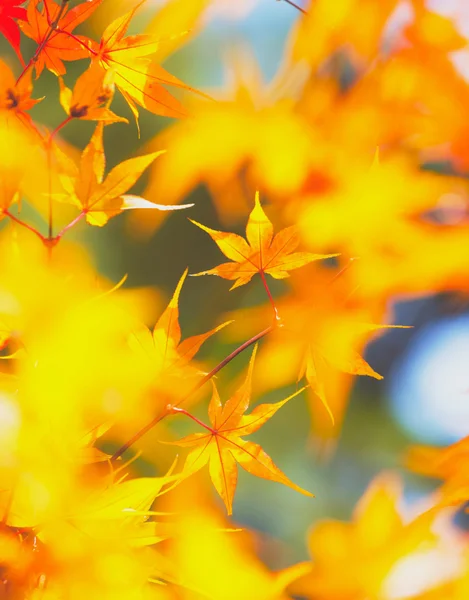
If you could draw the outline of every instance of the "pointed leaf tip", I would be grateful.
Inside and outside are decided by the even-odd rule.
[[[175,308],[178,306],[179,296],[184,282],[188,274],[188,268],[186,268],[178,282],[178,283],[168,306],[168,307]]]

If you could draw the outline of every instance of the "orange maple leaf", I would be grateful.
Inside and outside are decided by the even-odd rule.
[[[18,109],[5,107],[0,98],[0,220],[6,214],[11,206],[16,203],[20,205],[21,199],[26,193],[25,180],[29,173],[26,167],[27,158],[31,157],[35,151],[37,138],[33,139],[25,130],[23,124],[29,125],[29,115],[22,113],[19,107],[23,105],[20,101]],[[4,83],[7,87],[10,83],[8,75],[12,73],[8,70],[3,70],[4,63],[0,62],[0,93],[1,95]],[[28,121],[23,121],[23,115]],[[12,112],[13,119],[9,120]],[[2,337],[0,333],[0,346]],[[7,112],[5,116],[3,109]]]
[[[362,356],[363,349],[373,336],[388,329],[401,326],[380,325],[375,322],[383,317],[382,307],[375,302],[354,301],[353,291],[350,287],[350,273],[323,267],[321,263],[313,263],[291,277],[292,292],[278,300],[277,308],[282,320],[282,327],[275,328],[265,339],[260,351],[259,368],[256,374],[256,383],[264,390],[276,389],[305,378],[308,384],[308,397],[313,415],[313,429],[324,438],[337,436],[346,408],[353,376],[358,375],[368,376],[379,380],[383,378]],[[234,332],[243,338],[253,335],[264,324],[268,314],[263,305],[232,314],[238,325]]]
[[[8,120],[10,116],[17,119],[29,129],[35,129],[30,116],[26,111],[30,110],[32,107],[43,99],[37,99],[30,98],[33,91],[31,79],[31,71],[27,71],[24,76],[17,80],[13,73],[6,63],[0,60],[0,112],[4,114]]]
[[[305,16],[299,20],[299,24],[293,31],[292,47],[295,60],[307,61],[315,68],[335,52],[343,48],[350,54],[351,58],[370,60],[378,53],[383,37],[385,25],[398,4],[398,0],[382,0],[378,3],[371,0],[350,0],[338,2],[331,2],[327,0],[320,0],[311,3]]]
[[[118,116],[108,108],[114,94],[113,71],[104,72],[97,61],[93,61],[90,66],[76,81],[73,91],[66,87],[62,78],[59,78],[60,90],[60,102],[70,119],[93,120],[103,121],[107,123],[120,122],[128,122],[127,119]]]
[[[222,264],[212,269],[195,274],[197,276],[209,274],[216,275],[229,280],[236,280],[230,290],[248,283],[257,272],[263,279],[266,273],[277,279],[282,279],[289,276],[289,271],[299,268],[313,261],[329,258],[338,255],[334,254],[321,255],[308,252],[294,252],[299,244],[299,237],[297,227],[293,225],[282,230],[274,236],[272,224],[265,214],[260,203],[259,194],[256,193],[255,206],[250,215],[246,228],[246,240],[237,234],[218,231],[209,228],[195,221],[191,221],[211,236],[225,256],[234,262]]]
[[[18,81],[11,70],[4,61],[0,61],[0,110],[9,110],[17,112],[21,112],[29,110],[36,104],[42,99],[32,99],[31,95],[33,88],[30,77],[26,74]]]
[[[60,177],[63,187],[67,193],[62,200],[74,204],[80,208],[89,224],[100,226],[105,225],[110,218],[125,210],[138,208],[145,209],[170,210],[190,207],[192,204],[172,206],[161,205],[150,202],[138,196],[124,194],[136,182],[143,172],[162,152],[157,152],[129,159],[120,163],[110,171],[104,179],[105,159],[102,136],[104,124],[100,121],[89,143],[82,154],[79,168],[56,148],[56,153],[64,168],[64,172]]]
[[[129,26],[131,19],[142,4],[141,1],[130,11],[121,17],[113,21],[105,30],[101,39],[98,49],[94,52],[104,69],[112,69],[115,74],[115,83],[127,102],[138,124],[138,110],[136,104],[144,107],[152,113],[170,117],[182,117],[188,114],[180,102],[169,93],[162,85],[168,85],[195,91],[148,57],[156,52],[161,42],[154,36],[143,34],[124,37]]]
[[[237,464],[255,476],[282,483],[301,493],[312,497],[311,493],[304,490],[292,482],[274,463],[268,454],[258,444],[243,440],[242,436],[255,432],[285,404],[304,390],[299,390],[284,400],[274,404],[263,404],[256,407],[249,415],[244,415],[250,403],[252,373],[256,351],[256,347],[251,358],[245,381],[232,397],[222,406],[217,389],[213,383],[213,392],[208,411],[210,427],[200,422],[209,432],[191,434],[173,444],[188,447],[195,446],[186,457],[183,471],[190,475],[202,468],[205,464],[209,464],[210,477],[218,493],[226,505],[228,514],[232,514],[232,505],[237,482]],[[189,414],[183,409],[173,407],[173,411]]]
[[[309,536],[309,548],[313,560],[311,573],[303,577],[291,586],[291,591],[302,598],[328,600],[345,600],[390,597],[384,591],[387,578],[399,561],[421,550],[422,546],[431,549],[437,547],[437,537],[432,531],[434,515],[431,511],[419,515],[410,522],[406,523],[398,510],[402,495],[400,483],[392,474],[384,473],[372,482],[356,506],[351,523],[346,523],[334,520],[324,520],[315,525]]]
[[[103,0],[89,0],[68,11],[68,5],[65,1],[58,5],[52,0],[44,0],[42,8],[38,9],[42,0],[30,0],[27,10],[28,22],[21,22],[20,26],[24,34],[36,41],[41,50],[34,59],[34,64],[37,78],[45,67],[56,75],[63,75],[66,71],[63,61],[72,61],[88,57],[90,53],[88,48],[92,42],[84,36],[75,36],[72,32],[77,26],[85,21],[92,14]],[[51,32],[51,26],[55,23],[55,27]]]
[[[443,485],[438,489],[437,502],[439,507],[460,505],[469,501],[469,478],[467,470],[469,462],[469,435],[445,448],[418,445],[411,447],[406,458],[406,465],[414,471],[423,475],[443,480]]]

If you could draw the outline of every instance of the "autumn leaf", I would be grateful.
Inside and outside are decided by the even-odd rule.
[[[172,297],[167,307],[156,323],[151,332],[146,326],[133,332],[129,339],[129,344],[132,350],[146,362],[151,371],[154,384],[155,392],[152,396],[159,398],[166,404],[172,399],[183,396],[194,384],[193,377],[202,374],[191,362],[203,344],[213,335],[233,321],[228,321],[216,327],[205,333],[189,337],[183,340],[179,321],[179,298],[181,290],[187,275],[187,268],[179,281]]]
[[[173,54],[183,43],[187,43],[197,34],[203,23],[203,16],[213,0],[193,0],[189,3],[185,0],[171,0],[163,5],[146,27],[147,32],[162,41],[157,49],[157,58],[161,63],[169,54]]]
[[[123,122],[129,122],[125,118],[117,116],[108,107],[112,99],[114,91],[113,75],[113,71],[104,72],[97,62],[93,61],[90,66],[76,81],[73,91],[66,87],[62,78],[59,78],[60,90],[60,103],[69,117],[84,120],[91,120],[102,121],[106,123]]]
[[[0,0],[0,33],[4,35],[17,54],[21,61],[23,61],[20,49],[20,30],[16,20],[26,21],[27,17],[25,8],[21,7],[25,0]]]
[[[245,414],[250,402],[252,373],[256,351],[255,349],[251,358],[247,376],[244,383],[223,406],[214,383],[212,397],[208,410],[210,426],[203,425],[209,432],[193,434],[173,443],[180,446],[193,448],[186,457],[183,472],[189,475],[201,469],[205,464],[209,465],[210,476],[215,488],[225,504],[228,514],[232,514],[232,504],[237,482],[237,464],[250,473],[258,477],[281,483],[307,496],[313,496],[289,480],[285,474],[275,465],[270,457],[258,444],[243,440],[242,436],[255,432],[275,414],[283,405],[303,391],[299,390],[284,400],[274,404],[263,404],[256,407],[249,415]],[[174,412],[183,410],[173,407]]]
[[[295,60],[307,60],[315,69],[338,49],[345,49],[351,53],[353,58],[365,59],[369,60],[378,53],[385,25],[398,4],[398,0],[383,0],[379,2],[356,0],[342,0],[338,2],[330,2],[326,0],[320,0],[311,3],[304,18],[300,19],[298,25],[293,31],[292,47]],[[361,18],[357,20],[357,13]]]
[[[324,151],[324,145],[301,110],[292,109],[292,100],[286,93],[289,85],[280,69],[271,84],[264,81],[261,68],[253,55],[243,55],[226,64],[226,73],[233,82],[229,89],[218,89],[216,95],[217,102],[206,102],[194,97],[191,107],[191,119],[182,119],[161,132],[151,143],[151,149],[167,148],[169,153],[151,170],[148,191],[149,197],[166,197],[170,203],[181,201],[196,185],[203,184],[209,188],[220,218],[226,222],[236,220],[244,216],[247,207],[246,190],[259,190],[273,199],[293,197],[307,179],[311,166]],[[140,229],[148,231],[149,226],[143,221]]]
[[[29,110],[42,99],[31,99],[33,88],[31,81],[31,73],[27,72],[18,80],[5,62],[0,59],[0,111],[6,111],[16,116],[21,120],[25,120],[29,123],[31,119],[25,112]]]
[[[88,57],[90,53],[88,49],[92,41],[83,36],[76,36],[72,33],[75,28],[89,18],[103,0],[88,0],[68,11],[68,2],[62,2],[58,4],[52,0],[44,0],[42,8],[38,8],[42,0],[30,0],[27,10],[27,22],[21,23],[21,28],[24,34],[34,40],[41,49],[35,60],[34,65],[37,78],[42,72],[45,67],[56,75],[64,75],[66,71],[63,61],[72,61]],[[56,23],[55,29],[51,31],[51,26]]]
[[[61,180],[65,189],[68,193],[63,200],[77,205],[86,216],[87,223],[102,227],[110,218],[125,210],[136,209],[176,210],[192,206],[192,204],[185,205],[169,206],[152,203],[138,196],[124,194],[136,182],[143,172],[163,152],[157,152],[123,161],[111,170],[108,175],[104,178],[105,158],[102,136],[104,123],[100,122],[97,127],[89,143],[83,151],[79,167],[74,166],[66,157],[57,150],[57,155],[60,161],[64,162],[69,172],[62,175]]]
[[[12,121],[0,119],[0,220],[4,214],[13,204],[20,202],[22,196],[24,180],[28,171],[25,165],[24,157],[32,155],[34,148],[30,138],[25,131],[23,124],[19,124],[16,119]],[[8,79],[9,71],[3,69],[4,63],[0,62],[0,94],[4,80],[8,85]],[[0,116],[2,112],[2,107],[0,103]]]
[[[259,558],[256,552],[260,538],[244,528],[233,530],[233,525],[220,510],[218,505],[197,476],[185,481],[170,494],[162,497],[158,504],[164,509],[174,511],[180,516],[174,526],[175,532],[167,539],[168,555],[174,568],[169,572],[180,585],[196,592],[183,596],[195,600],[255,600],[285,600],[290,597],[285,590],[290,583],[308,572],[311,568],[308,563],[300,563],[278,572],[271,572]],[[165,580],[165,572],[161,578]]]
[[[322,252],[337,251],[348,257],[359,257],[350,273],[355,287],[364,300],[374,297],[387,298],[390,294],[429,293],[442,287],[446,290],[452,274],[467,272],[469,256],[459,250],[462,237],[468,236],[468,229],[464,222],[447,229],[428,218],[428,214],[436,210],[442,197],[454,202],[458,202],[459,183],[450,178],[421,168],[416,162],[403,155],[380,158],[377,150],[374,159],[361,157],[354,163],[346,154],[339,160],[334,169],[341,174],[336,183],[318,194],[314,190],[304,193],[286,208],[286,218],[294,218],[299,227],[300,237],[305,247]]]
[[[114,21],[105,29],[98,48],[95,53],[101,65],[105,70],[112,69],[114,73],[115,83],[129,105],[138,124],[138,113],[137,104],[156,114],[169,117],[180,117],[188,115],[181,103],[168,92],[164,85],[172,86],[188,90],[195,91],[148,57],[156,52],[160,44],[159,40],[154,36],[144,34],[125,36],[131,20],[142,4],[140,1],[132,10]]]
[[[386,580],[395,565],[401,560],[415,553],[423,546],[430,549],[437,547],[437,539],[432,530],[434,515],[428,512],[418,516],[410,522],[405,522],[399,511],[399,504],[402,494],[399,482],[394,476],[385,473],[372,482],[356,507],[351,522],[347,523],[331,520],[322,521],[315,525],[309,535],[309,549],[313,560],[311,574],[301,578],[290,587],[294,594],[308,599],[319,598],[323,600],[348,600],[362,598],[380,598],[389,597],[384,593]]]
[[[463,49],[467,46],[467,39],[459,33],[456,23],[449,18],[435,12],[424,9],[419,9],[415,19],[406,29],[404,33],[407,39],[421,54],[422,58],[430,52],[452,52]]]
[[[261,206],[258,193],[256,193],[255,206],[249,217],[246,229],[246,240],[237,234],[222,232],[211,229],[195,221],[190,221],[209,234],[226,257],[233,261],[193,275],[196,276],[209,274],[216,275],[229,280],[236,280],[230,290],[248,283],[255,274],[259,273],[263,278],[266,273],[277,279],[282,279],[289,276],[289,271],[299,268],[313,261],[329,258],[337,254],[322,255],[305,252],[294,252],[299,244],[299,236],[296,226],[287,227],[274,236],[272,225]]]
[[[181,477],[168,474],[162,477],[146,477],[113,483],[104,489],[99,487],[84,494],[69,509],[67,520],[76,528],[85,534],[97,539],[103,538],[109,540],[124,540],[134,547],[138,547],[155,544],[163,538],[158,533],[158,523],[149,519],[152,515],[151,507],[157,497],[169,486],[173,486]]]
[[[428,446],[412,446],[406,456],[406,466],[415,472],[430,477],[441,479],[443,482],[436,495],[435,501],[438,507],[461,505],[469,500],[469,478],[467,472],[467,466],[469,462],[469,435],[445,448]]]
[[[308,398],[311,409],[313,431],[323,438],[333,438],[338,435],[347,404],[354,375],[368,376],[379,380],[383,378],[362,356],[366,343],[381,332],[397,326],[381,325],[378,321],[384,317],[382,307],[377,303],[354,298],[350,285],[352,266],[346,272],[325,267],[320,263],[314,263],[293,274],[291,282],[292,292],[276,300],[277,311],[281,316],[282,327],[275,328],[265,339],[260,351],[255,379],[262,390],[271,390],[306,379],[308,386]],[[231,314],[237,323],[234,333],[243,338],[254,335],[263,325],[267,325],[268,312],[265,306],[250,308]]]

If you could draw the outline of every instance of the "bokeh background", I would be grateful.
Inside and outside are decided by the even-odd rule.
[[[400,471],[406,483],[406,494],[413,499],[423,496],[434,484],[409,473],[403,466],[406,451],[413,442],[446,445],[466,434],[469,421],[469,312],[464,298],[444,294],[404,300],[396,298],[390,307],[395,323],[413,326],[408,330],[391,330],[367,347],[366,358],[385,378],[381,382],[361,377],[356,381],[345,421],[333,453],[320,457],[310,435],[307,405],[300,398],[289,403],[256,436],[286,474],[316,495],[314,500],[308,499],[283,486],[249,476],[242,471],[235,499],[234,520],[248,525],[261,533],[264,558],[275,568],[306,557],[305,531],[315,522],[326,517],[348,519],[358,498],[374,475],[385,469]],[[127,274],[126,287],[154,287],[156,318],[186,267],[193,273],[218,264],[221,255],[208,237],[188,222],[186,213],[174,213],[149,231],[138,227],[127,214],[115,218],[103,229],[87,227],[83,222],[69,236],[87,244],[101,272],[115,283]],[[214,0],[197,35],[166,61],[167,69],[192,86],[220,97],[231,79],[230,58],[237,53],[252,53],[266,82],[277,71],[291,27],[299,15],[290,5],[272,0]],[[250,285],[228,293],[229,283],[217,278],[188,278],[180,301],[182,330],[186,336],[208,330],[223,320],[223,315],[243,306],[252,306],[265,301],[261,282],[253,281]],[[141,111],[140,139],[125,102],[116,95],[112,110],[129,118],[130,124],[115,124],[104,132],[109,166],[146,150],[152,139],[172,121]],[[212,227],[242,232],[248,213],[236,219],[219,219],[208,190],[200,185],[183,201],[195,203],[189,216]],[[64,119],[59,103],[57,78],[45,72],[35,87],[35,94],[58,98],[36,106],[32,113],[36,121],[52,129]],[[107,21],[133,6],[132,0],[106,2],[82,31],[96,38]],[[226,335],[218,335],[207,344],[201,355],[211,366],[215,364],[237,345]],[[73,122],[60,134],[66,142],[82,150],[95,127],[91,122]],[[242,355],[218,376],[225,389],[233,388],[249,357]],[[431,5],[446,14],[456,11],[461,30],[469,31],[469,12],[460,8],[462,4],[445,0]],[[134,31],[140,31],[163,2],[148,1],[133,22]],[[280,400],[295,389],[290,387],[262,397],[255,395],[255,402]],[[86,66],[86,61],[69,64],[67,78],[71,83]],[[159,471],[148,457],[137,464],[143,475]],[[15,64],[15,59],[4,41],[0,39],[0,55]],[[134,189],[139,193],[145,192],[146,175]],[[26,57],[35,49],[25,43],[24,52]],[[283,287],[279,284],[272,289],[281,295]],[[152,448],[152,432],[145,443]],[[41,217],[31,212],[28,216],[39,221]],[[164,203],[165,197],[148,199]]]

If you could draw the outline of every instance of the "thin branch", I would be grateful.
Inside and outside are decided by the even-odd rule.
[[[308,14],[307,11],[302,8],[294,2],[291,0],[283,0],[283,1],[296,9],[305,15]]]

